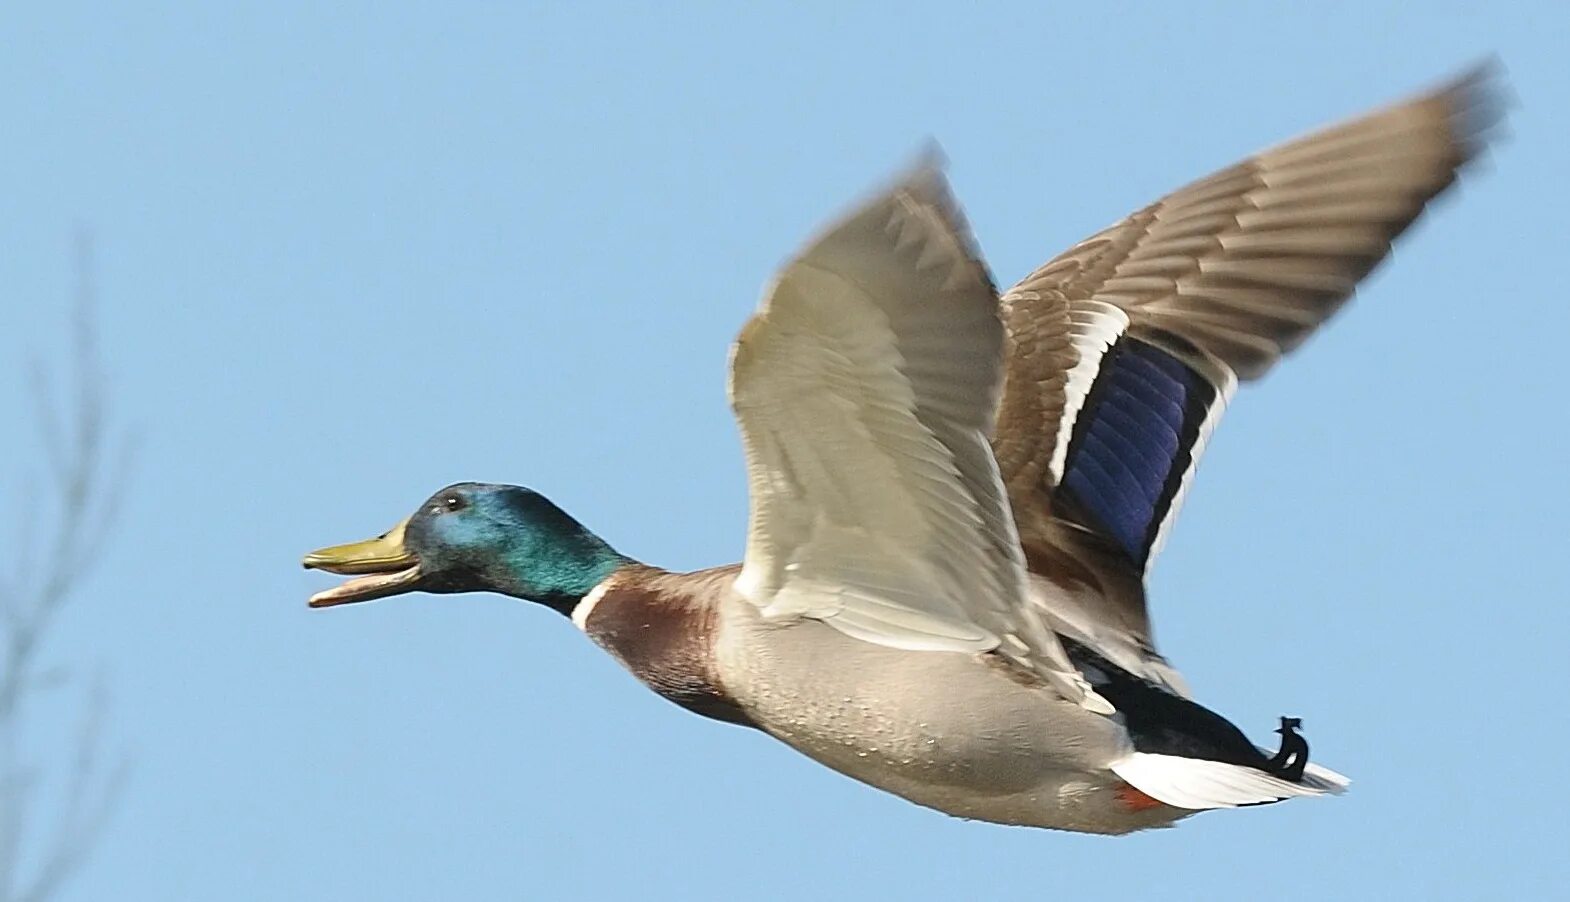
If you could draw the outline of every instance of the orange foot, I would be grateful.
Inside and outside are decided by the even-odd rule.
[[[1118,801],[1126,808],[1131,811],[1144,811],[1161,806],[1163,803],[1127,783],[1123,783],[1115,791]]]

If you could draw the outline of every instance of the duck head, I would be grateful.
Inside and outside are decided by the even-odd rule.
[[[311,607],[328,607],[414,592],[447,593],[490,591],[538,602],[564,613],[628,560],[540,493],[520,486],[460,482],[435,493],[411,515],[375,539],[319,549],[303,557],[304,567],[353,577],[340,584],[311,596]]]

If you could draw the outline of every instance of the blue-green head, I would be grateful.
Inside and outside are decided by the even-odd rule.
[[[416,591],[444,593],[491,591],[539,602],[566,613],[595,586],[628,560],[540,493],[519,486],[461,482],[440,490],[391,530],[375,539],[322,549],[305,556],[304,566],[357,577],[312,597],[310,604],[318,608]]]

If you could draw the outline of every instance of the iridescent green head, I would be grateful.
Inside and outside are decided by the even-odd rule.
[[[311,607],[325,607],[417,591],[440,593],[492,591],[542,603],[564,613],[628,560],[541,494],[519,486],[459,482],[436,493],[406,519],[377,539],[320,549],[304,557],[304,566],[356,577],[310,598]]]

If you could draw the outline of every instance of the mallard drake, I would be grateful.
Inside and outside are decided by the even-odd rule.
[[[1267,151],[1183,188],[1074,246],[999,296],[937,162],[928,160],[831,227],[782,269],[731,351],[729,396],[744,441],[751,505],[743,563],[690,573],[666,572],[623,555],[540,493],[517,486],[462,482],[442,489],[382,537],[309,553],[304,566],[354,577],[309,599],[319,608],[407,593],[497,592],[546,605],[563,614],[658,694],[699,714],[762,730],[830,768],[919,804],[962,817],[1100,834],[1168,825],[1195,812],[1340,792],[1348,780],[1310,761],[1296,719],[1282,718],[1280,752],[1259,749],[1231,722],[1193,701],[1178,674],[1154,648],[1144,578],[1180,507],[1203,449],[1238,381],[1257,380],[1336,311],[1399,235],[1479,150],[1495,115],[1486,71],[1428,94]]]

